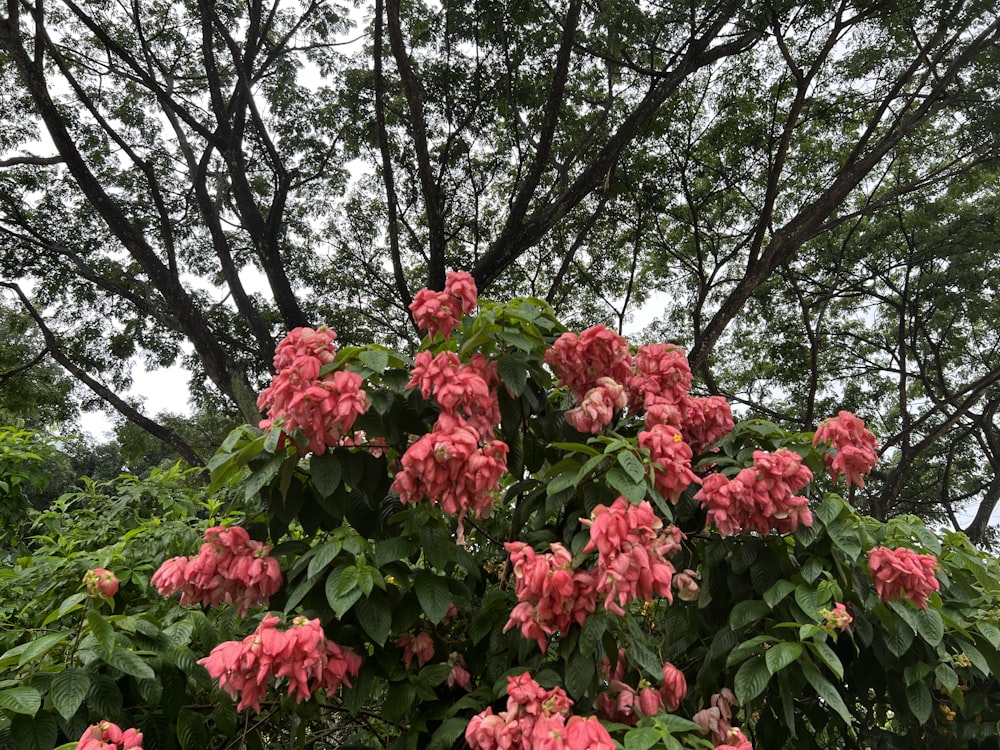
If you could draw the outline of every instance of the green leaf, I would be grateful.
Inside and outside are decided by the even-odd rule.
[[[596,662],[592,653],[585,653],[575,649],[568,657],[565,673],[566,690],[574,699],[578,699],[585,695],[590,687],[596,672]]]
[[[115,648],[115,636],[111,624],[95,610],[89,610],[86,616],[92,634],[96,640],[102,656],[111,653]]]
[[[887,647],[892,654],[898,657],[903,656],[910,647],[915,637],[915,633],[909,624],[904,619],[897,616],[891,618],[882,632],[883,639]]]
[[[42,657],[58,644],[68,640],[69,633],[53,633],[38,638],[31,642],[29,646],[21,654],[18,663],[18,667]]]
[[[662,737],[661,731],[653,727],[642,727],[631,729],[625,734],[624,743],[625,750],[647,750],[660,742]]]
[[[181,709],[177,717],[177,738],[182,750],[202,750],[210,746],[205,719],[202,715],[189,709]]]
[[[734,630],[755,622],[762,618],[772,610],[765,602],[758,600],[747,600],[738,603],[733,608],[730,614],[729,623]]]
[[[932,698],[929,690],[927,686],[924,682],[918,682],[906,686],[905,690],[908,706],[919,724],[926,724],[930,717],[932,709]]]
[[[339,539],[335,539],[317,547],[309,562],[307,573],[307,578],[312,578],[326,569],[329,564],[335,559],[342,549],[342,544]]]
[[[139,679],[144,679],[155,680],[156,676],[154,671],[139,657],[130,651],[123,649],[115,649],[103,656],[103,660],[108,664],[124,673]]]
[[[49,695],[56,711],[67,721],[74,715],[85,699],[90,686],[90,677],[88,671],[77,669],[68,669],[58,673],[54,676],[50,685]]]
[[[58,736],[58,723],[54,715],[44,710],[34,716],[20,715],[14,716],[10,728],[10,736],[13,741],[13,747],[19,750],[52,750]]]
[[[519,397],[523,394],[527,384],[527,363],[523,356],[503,354],[497,359],[497,371],[503,383],[514,397]]]
[[[427,747],[427,750],[448,750],[453,747],[457,739],[463,735],[469,723],[468,719],[464,718],[453,717],[444,720],[438,727],[433,734]]]
[[[383,646],[390,633],[392,621],[392,609],[391,604],[384,594],[373,592],[373,596],[359,600],[353,611],[360,625],[376,645]]]
[[[403,537],[390,537],[390,538],[378,541],[375,546],[375,552],[374,556],[376,566],[380,568],[389,563],[408,559],[416,550],[416,546],[411,540]]]
[[[629,450],[623,450],[618,453],[616,457],[619,464],[625,471],[630,478],[636,483],[644,482],[646,475],[646,470],[642,461],[633,453]]]
[[[796,589],[795,584],[785,579],[781,579],[774,583],[763,595],[763,601],[772,609]]]
[[[825,641],[818,640],[809,641],[809,647],[813,652],[839,680],[843,680],[844,674],[844,670],[841,660]]]
[[[758,696],[765,690],[770,679],[771,675],[764,658],[760,656],[755,656],[743,663],[737,672],[734,681],[734,691],[740,703],[745,705]]]
[[[641,502],[645,499],[648,489],[645,481],[639,483],[633,480],[626,472],[616,467],[609,470],[606,476],[607,482],[618,492],[633,504],[637,504]]]
[[[800,665],[806,680],[816,692],[818,696],[824,700],[842,719],[849,726],[852,722],[852,717],[843,699],[832,683],[811,663],[803,660]]]
[[[361,597],[362,593],[358,585],[358,568],[352,564],[333,569],[327,578],[325,590],[327,600],[339,620]]]
[[[782,642],[774,645],[765,652],[765,660],[768,671],[772,675],[780,671],[792,663],[799,659],[802,653],[802,645],[798,643],[786,642]]]
[[[38,690],[30,687],[21,686],[0,690],[0,707],[14,713],[34,716],[41,706],[41,695]]]
[[[607,619],[596,614],[592,614],[585,621],[581,632],[578,646],[581,652],[594,654],[607,628]]]
[[[385,371],[389,364],[389,352],[379,349],[364,349],[358,353],[358,360],[375,373],[381,374]]]
[[[946,692],[951,693],[958,687],[959,681],[958,675],[949,665],[941,663],[935,668],[935,677],[937,681]]]
[[[944,637],[944,625],[940,612],[930,609],[920,609],[916,613],[917,632],[926,643],[932,647],[937,647],[942,641]],[[996,631],[997,641],[990,639],[995,648],[1000,648],[1000,631]],[[992,627],[985,623],[979,623],[978,626],[981,632],[988,636],[983,630],[983,627]]]
[[[447,584],[445,579],[425,570],[418,572],[414,580],[414,588],[419,602],[425,614],[432,623],[439,623],[446,615],[452,600]]]
[[[811,586],[807,584],[799,584],[796,588],[794,593],[796,602],[808,618],[817,617],[820,609],[817,591]]]
[[[340,461],[333,453],[329,451],[321,455],[313,455],[310,460],[310,474],[314,486],[322,496],[327,498],[333,495],[340,485],[342,478],[342,467]]]
[[[855,561],[860,557],[862,548],[859,531],[846,521],[838,519],[827,526],[827,532],[836,547],[840,549],[851,561]]]

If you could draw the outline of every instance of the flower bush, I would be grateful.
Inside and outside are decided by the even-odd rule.
[[[881,524],[861,516],[834,490],[840,475],[855,486],[874,457],[874,440],[856,417],[842,412],[813,435],[754,420],[735,423],[723,398],[698,394],[682,349],[669,343],[634,347],[603,325],[569,333],[542,301],[521,298],[502,305],[477,299],[469,276],[452,274],[444,291],[418,293],[411,311],[428,334],[413,359],[378,346],[336,348],[330,329],[297,329],[277,348],[275,381],[260,397],[266,419],[233,432],[210,463],[213,483],[200,503],[130,523],[128,532],[85,545],[57,542],[55,516],[36,518],[38,558],[17,560],[0,598],[6,610],[0,711],[27,748],[71,743],[103,720],[142,733],[144,747],[219,748],[241,743],[282,746],[631,748],[871,747],[942,742],[971,747],[996,741],[999,716],[992,665],[1000,665],[1000,629],[995,617],[1000,566],[956,534],[935,535],[912,517]],[[79,591],[84,572],[98,568],[113,572],[122,582],[113,599]],[[44,596],[26,593],[55,580]]]

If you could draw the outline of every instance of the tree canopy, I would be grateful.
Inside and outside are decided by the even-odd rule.
[[[205,407],[259,419],[255,399],[280,334],[299,325],[329,323],[347,343],[377,341],[412,348],[418,339],[407,310],[415,288],[442,288],[446,269],[465,269],[495,299],[527,294],[546,299],[571,322],[603,320],[617,329],[654,292],[664,296],[664,334],[687,348],[705,389],[807,430],[834,401],[845,400],[884,428],[885,479],[867,501],[879,517],[928,501],[994,501],[1000,490],[984,467],[996,460],[995,369],[989,358],[992,295],[969,305],[961,290],[988,267],[988,207],[995,197],[998,18],[993,2],[661,2],[653,3],[411,2],[376,0],[352,10],[329,2],[12,2],[0,20],[0,65],[11,85],[0,98],[0,283],[31,316],[51,357],[100,397],[195,464],[205,459],[177,432],[119,398],[136,356],[155,366],[183,360],[193,372],[192,389]]]

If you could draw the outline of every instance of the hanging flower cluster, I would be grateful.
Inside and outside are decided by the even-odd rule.
[[[815,432],[813,441],[814,445],[827,444],[833,449],[833,453],[827,453],[825,460],[831,479],[836,482],[842,473],[848,485],[865,487],[863,475],[871,471],[877,461],[876,442],[873,433],[866,428],[863,421],[850,412],[840,411],[838,416],[826,419]]]
[[[75,750],[142,750],[141,746],[143,735],[135,729],[121,729],[117,724],[107,721],[102,721],[87,728],[79,740]]]
[[[350,433],[357,417],[367,410],[369,403],[366,393],[361,389],[361,377],[356,373],[341,371],[321,375],[322,368],[332,363],[336,354],[335,332],[325,326],[318,329],[295,328],[278,344],[274,359],[276,374],[271,385],[260,394],[257,402],[259,409],[267,411],[268,417],[259,423],[262,430],[281,429],[282,440],[300,430],[306,441],[306,446],[299,445],[300,450],[322,455],[329,446],[335,446]]]
[[[560,687],[545,690],[526,672],[514,677],[508,677],[508,695],[507,710],[495,715],[491,707],[472,718],[465,732],[465,738],[472,750],[613,750],[616,746],[609,733],[594,716],[586,718],[570,715],[570,709],[573,703]]]
[[[342,647],[326,638],[319,620],[297,617],[287,631],[279,631],[276,626],[280,620],[277,616],[268,615],[254,632],[241,641],[224,642],[215,647],[207,657],[199,661],[218,682],[220,688],[235,699],[239,699],[237,710],[252,708],[258,712],[269,682],[285,679],[288,684],[287,695],[294,695],[297,701],[307,700],[319,688],[333,693],[342,684],[350,685],[349,676],[357,675],[362,659],[348,647]]]
[[[607,610],[619,615],[624,615],[623,607],[635,599],[651,601],[656,594],[672,601],[671,579],[675,569],[668,560],[679,548],[684,535],[677,527],[671,526],[661,532],[663,524],[647,501],[634,506],[623,497],[619,497],[610,507],[597,505],[590,520],[584,521],[590,528],[590,540],[584,548],[583,552],[598,551],[598,561],[595,571],[597,593],[605,595],[604,605]]]
[[[710,734],[713,742],[718,746],[728,742],[733,728],[730,723],[732,719],[732,709],[740,705],[734,693],[728,688],[723,688],[720,692],[712,695],[710,701],[710,707],[697,712],[691,719],[701,728],[703,733]],[[752,750],[752,748],[746,747],[738,750]]]
[[[637,689],[625,682],[626,657],[624,649],[619,649],[614,672],[610,667],[610,661],[606,656],[602,659],[600,668],[608,683],[608,691],[599,694],[594,706],[606,720],[629,725],[635,725],[642,716],[651,716],[664,710],[675,711],[680,705],[687,691],[687,685],[683,673],[672,664],[668,662],[663,665],[663,681],[659,690],[642,681]]]
[[[823,627],[831,632],[838,630],[843,633],[853,624],[853,618],[846,608],[845,603],[837,602],[831,611],[827,609],[820,610],[820,614],[824,619]]]
[[[756,450],[753,454],[753,466],[743,469],[732,480],[720,473],[711,474],[703,480],[701,489],[695,496],[708,511],[708,523],[714,524],[722,536],[751,532],[768,535],[773,529],[781,533],[792,533],[800,526],[812,526],[812,516],[805,497],[796,496],[812,479],[812,474],[799,455],[783,448],[771,453]]]
[[[248,533],[240,526],[210,528],[205,532],[203,544],[196,557],[176,557],[165,561],[153,575],[151,582],[162,596],[170,596],[179,591],[182,605],[200,604],[210,606],[225,602],[235,607],[241,616],[245,616],[252,607],[263,604],[282,587],[282,577],[278,561],[269,555],[271,547],[250,538]]]
[[[680,431],[674,427],[664,424],[657,424],[647,431],[643,431],[638,434],[638,445],[648,450],[653,467],[654,484],[658,492],[670,502],[676,504],[684,490],[691,484],[702,482],[691,469],[692,451],[689,445],[684,441]]]
[[[919,554],[909,549],[902,547],[891,549],[879,546],[868,551],[869,569],[877,591],[882,600],[888,602],[903,599],[911,601],[918,607],[927,609],[927,598],[941,587],[936,577],[937,560],[934,556]]]
[[[433,338],[439,331],[447,341],[453,329],[460,324],[462,313],[471,313],[477,303],[477,289],[473,277],[468,272],[447,272],[444,291],[438,292],[425,288],[418,291],[409,307],[418,328],[428,331],[429,336]]]
[[[397,472],[391,487],[403,503],[416,503],[426,498],[449,514],[457,516],[459,542],[464,541],[463,520],[468,513],[480,518],[490,515],[501,477],[507,470],[506,457],[509,446],[493,437],[495,427],[500,421],[499,406],[495,395],[499,380],[495,365],[478,354],[464,364],[454,352],[443,352],[435,356],[426,350],[417,354],[408,387],[418,387],[423,398],[433,398],[440,412],[432,431],[422,436],[406,450],[401,459],[401,471]],[[463,272],[448,273],[444,292],[420,291],[411,306],[419,326],[428,328],[432,336],[440,329],[448,339],[463,312],[471,312],[477,304],[476,288],[471,276]]]
[[[434,657],[434,645],[431,636],[424,631],[415,636],[410,633],[404,633],[394,644],[403,651],[402,660],[406,669],[410,668],[413,658],[417,658],[418,666],[423,666]]]
[[[83,579],[83,583],[87,591],[87,595],[93,598],[97,598],[110,599],[116,595],[119,589],[120,582],[114,573],[103,568],[96,568],[85,572]]]
[[[558,633],[566,635],[572,623],[582,626],[586,619],[596,608],[596,580],[592,572],[572,569],[572,555],[559,543],[551,544],[549,553],[539,555],[528,545],[520,541],[504,544],[510,555],[515,581],[515,589],[518,599],[503,632],[517,626],[524,638],[536,640],[543,654],[547,649],[546,636]]]

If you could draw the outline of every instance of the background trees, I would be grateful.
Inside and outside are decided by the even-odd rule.
[[[841,3],[831,6],[774,2],[538,3],[371,3],[354,12],[319,0],[311,2],[178,3],[10,2],[0,25],[1,65],[15,85],[5,97],[0,194],[0,263],[60,365],[191,461],[205,458],[181,434],[114,397],[128,382],[132,356],[158,366],[183,359],[192,371],[194,396],[209,407],[257,420],[254,398],[280,332],[305,323],[328,322],[347,341],[415,342],[406,310],[414,288],[442,286],[445,268],[467,268],[494,298],[524,293],[546,298],[572,321],[603,319],[618,327],[655,291],[663,294],[665,334],[687,347],[708,391],[728,393],[754,410],[810,427],[822,405],[844,399],[884,425],[886,481],[866,500],[880,517],[918,502],[992,498],[988,466],[995,446],[989,342],[966,335],[986,308],[961,313],[963,269],[986,268],[988,245],[955,224],[992,199],[998,22],[992,3]]]

